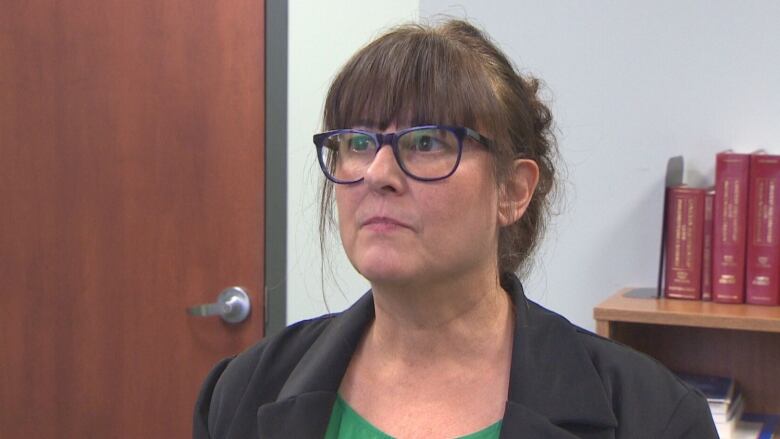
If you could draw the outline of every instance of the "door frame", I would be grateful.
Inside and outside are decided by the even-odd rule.
[[[286,325],[287,294],[286,289],[287,245],[287,167],[288,51],[288,0],[266,0],[265,5],[265,66],[266,70],[265,91],[265,200],[265,244],[264,259],[265,337],[271,336],[281,331]]]

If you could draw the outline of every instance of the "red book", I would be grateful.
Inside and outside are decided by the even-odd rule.
[[[745,287],[746,221],[750,155],[725,151],[717,154],[715,180],[716,184],[713,217],[712,294],[713,301],[731,303],[744,303]]]
[[[711,188],[705,192],[704,209],[703,238],[702,273],[702,300],[708,301],[712,299],[712,248],[713,226],[713,207],[715,190]]]
[[[702,261],[704,218],[704,209],[705,189],[678,187],[669,187],[668,198],[667,215],[666,254],[664,292],[665,296],[670,298],[693,299],[700,299],[702,288]]]
[[[746,266],[746,302],[751,304],[770,305],[780,305],[780,283],[778,277],[780,273],[780,236],[778,232],[780,217],[780,155],[752,154],[750,160],[750,179],[748,209],[748,232]]]

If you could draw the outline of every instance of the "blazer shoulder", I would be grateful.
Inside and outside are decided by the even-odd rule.
[[[220,378],[219,385],[225,385],[246,383],[254,376],[258,374],[265,375],[271,373],[275,374],[282,373],[286,370],[291,370],[329,324],[335,315],[329,314],[317,318],[298,322],[284,329],[280,333],[264,339],[232,358]]]
[[[619,431],[635,432],[642,431],[653,437],[675,438],[680,437],[717,438],[705,396],[680,379],[656,359],[613,340],[605,338],[584,329],[576,327],[577,336],[585,347],[608,395],[619,423]]]
[[[335,315],[329,314],[317,318],[296,323],[286,328],[276,335],[264,339],[237,355],[221,360],[212,370],[204,381],[196,404],[194,426],[195,438],[212,438],[225,437],[234,419],[243,410],[253,410],[260,405],[275,400],[287,378],[303,356],[329,324]]]
[[[656,387],[657,381],[666,384],[662,392],[668,392],[670,396],[680,396],[689,390],[688,386],[667,369],[664,365],[652,357],[614,340],[605,338],[582,328],[574,327],[581,343],[585,348],[603,381],[608,384],[630,383],[636,381],[635,385],[645,383],[650,387]]]

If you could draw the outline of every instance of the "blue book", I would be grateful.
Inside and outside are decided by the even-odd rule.
[[[714,404],[721,404],[728,405],[731,401],[734,395],[736,384],[732,378],[715,376],[701,375],[682,373],[676,373],[677,376],[690,385],[698,389],[704,394],[711,406]]]
[[[742,416],[741,421],[750,423],[763,424],[758,434],[757,439],[772,439],[774,433],[780,423],[780,415],[771,415],[747,413]]]

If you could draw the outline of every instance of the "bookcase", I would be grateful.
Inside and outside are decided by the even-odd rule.
[[[597,332],[601,335],[620,342],[650,355],[673,370],[692,373],[734,377],[745,394],[746,412],[780,414],[780,307],[726,304],[703,301],[656,298],[656,290],[649,288],[626,288],[619,291],[593,309]]]

